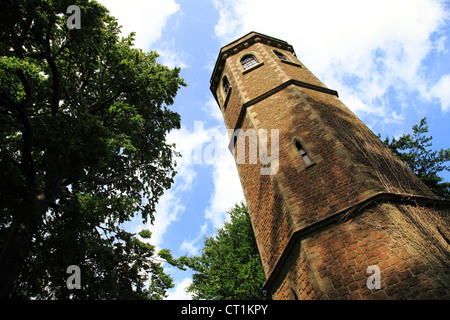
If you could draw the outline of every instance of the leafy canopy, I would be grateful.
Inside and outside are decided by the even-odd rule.
[[[193,276],[193,283],[188,287],[188,291],[193,293],[194,299],[229,300],[227,299],[244,300],[269,299],[269,295],[263,288],[265,277],[250,220],[247,207],[242,203],[234,206],[228,213],[231,218],[230,222],[225,222],[224,226],[217,230],[216,234],[205,239],[202,255],[193,257],[182,257],[182,261],[196,272]]]
[[[437,150],[432,150],[432,136],[427,136],[428,129],[426,118],[422,118],[419,125],[412,126],[413,134],[404,134],[397,139],[393,137],[391,141],[387,136],[384,142],[410,169],[417,176],[438,196],[445,199],[450,199],[450,184],[437,174],[445,170],[450,171],[450,165],[446,164],[450,159],[450,148]]]
[[[140,237],[127,233],[119,226],[139,212],[145,221],[154,219],[155,206],[162,193],[172,185],[175,172],[173,145],[166,144],[165,137],[169,131],[180,126],[180,116],[169,109],[179,88],[185,85],[179,74],[180,68],[170,69],[156,62],[158,54],[133,48],[133,34],[120,39],[118,23],[103,6],[94,1],[83,0],[75,1],[81,12],[81,29],[68,29],[66,9],[74,2],[67,0],[7,0],[2,2],[0,18],[0,280],[2,289],[21,297],[138,298],[161,298],[171,282],[154,259],[154,248],[146,243],[150,234],[144,232]],[[66,268],[74,264],[80,267],[85,289],[69,291],[65,288]],[[154,277],[148,290],[143,288],[147,277]]]

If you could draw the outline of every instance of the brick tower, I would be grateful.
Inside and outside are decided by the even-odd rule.
[[[440,200],[339,100],[337,92],[328,88],[309,71],[297,58],[291,45],[284,41],[252,32],[221,48],[211,79],[211,90],[223,114],[226,126],[230,133],[230,149],[234,155],[267,280],[265,286],[275,299],[450,299],[450,232],[449,223],[450,201]],[[252,151],[259,151],[257,159],[252,158]],[[239,151],[239,144],[243,140],[246,146]]]

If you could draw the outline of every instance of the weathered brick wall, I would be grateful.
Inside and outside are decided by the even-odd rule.
[[[266,275],[269,275],[276,262],[282,254],[280,248],[285,247],[291,233],[292,222],[289,223],[290,216],[287,210],[283,208],[283,199],[280,192],[276,191],[276,185],[269,175],[261,175],[261,164],[249,164],[249,153],[246,151],[246,160],[244,164],[237,164],[238,172],[242,183],[244,194],[248,208],[251,213],[250,215],[262,262]],[[243,123],[242,130],[248,130],[251,123],[247,116]],[[249,138],[246,141],[246,150],[249,151]]]
[[[450,299],[450,268],[441,247],[443,239],[439,239],[438,233],[433,233],[428,237],[415,227],[410,226],[415,223],[401,211],[408,210],[417,210],[418,214],[425,214],[426,209],[414,206],[387,203],[371,207],[362,214],[344,221],[339,221],[325,229],[319,230],[306,238],[299,240],[291,251],[277,279],[273,285],[274,299],[292,299],[293,290],[299,299]],[[376,264],[380,269],[381,289],[371,289],[367,288],[367,280],[370,275],[366,273],[368,267]],[[404,232],[403,228],[408,228],[411,232]],[[447,218],[450,212],[447,208]]]
[[[266,129],[270,138],[271,130],[279,130],[279,168],[275,175],[261,175],[261,163],[249,164],[249,142],[256,147],[261,141],[246,141],[246,162],[237,165],[269,288],[276,299],[307,298],[311,299],[328,298],[364,299],[369,298],[416,298],[448,296],[448,267],[449,245],[450,232],[447,223],[441,224],[440,229],[425,227],[443,221],[434,218],[425,223],[400,205],[389,204],[371,205],[369,199],[384,201],[378,195],[389,194],[410,194],[421,198],[436,198],[429,190],[337,97],[332,90],[325,87],[295,56],[292,48],[285,42],[256,34],[250,34],[222,49],[213,74],[211,88],[221,108],[227,129],[257,130]],[[382,272],[382,290],[367,289],[365,270],[372,264],[378,265]],[[248,53],[255,55],[260,64],[249,70],[243,70],[240,59]],[[304,162],[294,142],[299,140],[312,162],[309,166]],[[226,74],[232,88],[227,98],[223,91],[222,80]],[[284,54],[291,63],[282,62],[275,54],[274,49]],[[349,217],[345,222],[334,218],[338,215]],[[425,217],[436,216],[432,209]],[[438,248],[423,253],[423,248]]]

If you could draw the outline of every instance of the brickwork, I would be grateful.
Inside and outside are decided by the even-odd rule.
[[[435,245],[428,247],[423,243],[439,242],[437,233],[435,239],[426,239],[419,230],[409,235],[398,227],[399,222],[409,228],[412,221],[402,222],[404,216],[401,211],[403,206],[387,203],[380,205],[376,205],[357,217],[336,222],[328,228],[315,233],[297,243],[283,267],[278,282],[274,283],[275,299],[289,299],[290,290],[294,290],[299,299],[439,299],[450,299],[450,290],[448,286],[450,274],[444,258],[438,251],[442,249]],[[377,265],[381,271],[381,289],[371,291],[366,284],[368,276],[365,272],[370,265]]]
[[[262,142],[249,139],[246,143],[246,163],[236,163],[250,215],[267,281],[266,285],[276,299],[359,299],[449,297],[449,212],[450,204],[440,200],[339,100],[336,92],[327,88],[296,57],[292,47],[287,42],[255,33],[251,33],[222,48],[211,79],[211,89],[221,109],[227,129],[257,130],[279,130],[279,149],[278,170],[272,175],[261,175],[262,163],[250,164],[248,151],[251,143],[256,147]],[[382,288],[371,290],[366,286],[366,268],[376,264],[381,270]],[[239,60],[247,54],[253,54],[259,62],[245,71]],[[223,89],[223,76],[228,78],[231,88],[226,95]],[[306,163],[299,153],[299,143],[312,163]],[[420,209],[417,202],[445,209]],[[280,59],[273,50],[283,53],[287,60]],[[411,198],[404,195],[411,195],[417,205],[411,206]],[[422,212],[427,219],[420,217],[416,212]],[[236,145],[233,153],[237,156]]]

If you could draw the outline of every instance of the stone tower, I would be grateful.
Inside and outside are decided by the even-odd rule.
[[[298,60],[292,47],[287,42],[258,33],[252,32],[221,48],[211,79],[211,90],[222,112],[230,137],[230,149],[234,155],[267,280],[265,286],[275,299],[450,299],[450,231],[449,224],[450,202],[438,198],[339,100],[337,92],[328,88]],[[246,148],[238,149],[241,142]]]

